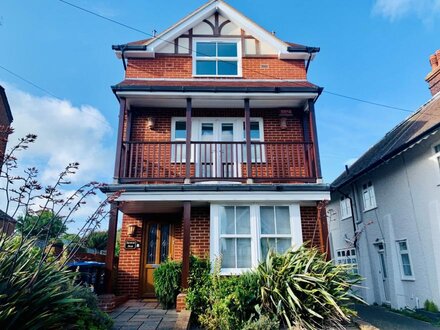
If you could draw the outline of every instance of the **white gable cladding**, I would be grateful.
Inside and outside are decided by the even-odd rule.
[[[221,32],[220,36],[241,36],[242,30],[245,31],[246,36],[250,36],[254,38],[245,37],[243,43],[244,55],[276,55],[280,58],[287,59],[301,59],[308,60],[311,56],[306,52],[301,52],[289,53],[288,50],[289,45],[261,27],[221,0],[212,0],[154,38],[146,42],[147,51],[126,51],[126,54],[132,57],[154,57],[156,53],[175,53],[175,44],[177,43],[178,54],[190,54],[191,45],[188,37],[181,37],[188,34],[190,30],[194,35],[205,36],[213,36],[212,27],[216,23],[215,18],[216,12],[219,16],[218,23],[221,28]]]

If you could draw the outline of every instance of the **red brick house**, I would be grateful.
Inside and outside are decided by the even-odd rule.
[[[115,207],[123,213],[119,269],[115,289],[117,293],[137,297],[154,297],[152,274],[156,266],[168,258],[183,261],[182,285],[186,288],[190,254],[213,260],[221,256],[221,273],[238,274],[257,265],[270,247],[282,252],[291,246],[308,241],[325,251],[327,232],[321,201],[329,199],[329,186],[322,184],[315,118],[315,103],[323,89],[307,81],[307,70],[319,49],[282,41],[221,0],[212,0],[154,38],[113,46],[117,56],[122,60],[125,68],[124,80],[112,88],[120,104],[119,123],[114,183],[102,189],[107,193],[122,191]],[[118,211],[111,216],[107,269],[113,269],[113,255]]]

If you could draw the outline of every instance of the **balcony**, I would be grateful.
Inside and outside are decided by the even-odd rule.
[[[185,141],[169,142],[142,142],[124,141],[121,146],[121,153],[118,179],[120,183],[176,183],[210,181],[277,183],[278,182],[293,183],[316,182],[317,177],[316,168],[315,152],[312,143],[298,142],[260,142],[252,141],[248,144],[244,142],[206,142],[192,141],[187,144]]]

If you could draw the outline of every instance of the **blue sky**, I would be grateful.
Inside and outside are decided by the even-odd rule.
[[[57,100],[0,69],[0,83],[6,86],[15,120],[17,135],[28,131],[41,134],[40,144],[26,155],[25,162],[37,162],[44,168],[43,175],[46,180],[51,179],[62,163],[77,160],[85,167],[82,179],[93,179],[111,182],[114,159],[118,104],[110,89],[111,85],[123,80],[123,66],[111,49],[111,45],[142,39],[146,36],[87,14],[55,0],[34,1],[1,1],[0,6],[0,38],[2,46],[0,64],[46,89],[62,100]],[[309,80],[329,91],[412,110],[416,109],[430,98],[430,94],[424,78],[430,70],[428,57],[440,47],[438,32],[440,28],[440,0],[386,0],[356,1],[292,0],[288,1],[230,0],[230,4],[268,30],[276,32],[277,36],[287,41],[321,47],[321,51],[310,67]],[[330,182],[343,170],[344,164],[360,156],[364,151],[409,114],[341,98],[324,93],[316,104],[322,166],[325,181]],[[198,0],[136,1],[70,0],[71,2],[149,33],[155,30],[160,32],[206,2]],[[48,151],[48,146],[63,152]]]

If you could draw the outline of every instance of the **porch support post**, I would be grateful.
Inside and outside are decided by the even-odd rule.
[[[122,147],[123,133],[125,117],[126,103],[126,99],[121,97],[120,102],[119,120],[118,131],[117,140],[116,153],[115,164],[114,177],[115,183],[118,183],[120,175],[121,175],[120,171],[121,163]]]
[[[246,154],[247,176],[247,183],[253,183],[252,174],[251,153],[251,145],[250,124],[251,126],[250,117],[250,104],[249,99],[245,99],[244,101],[245,117],[245,128],[246,150]]]
[[[192,124],[192,100],[191,98],[187,98],[186,103],[186,153],[185,162],[186,170],[184,183],[186,184],[190,184],[191,182],[190,178],[191,174],[191,146]]]
[[[315,163],[315,172],[318,180],[321,181],[322,179],[319,151],[316,123],[314,101],[313,99],[309,99],[308,101],[309,115],[310,129],[313,146]]]
[[[113,293],[113,274],[115,254],[116,240],[117,231],[118,213],[118,208],[115,202],[111,204],[111,207],[109,217],[108,237],[107,244],[107,252],[105,260],[105,290],[107,294]]]
[[[188,288],[189,269],[190,253],[190,230],[191,208],[191,202],[185,201],[183,204],[183,238],[182,261],[182,272],[181,285],[184,289]]]

